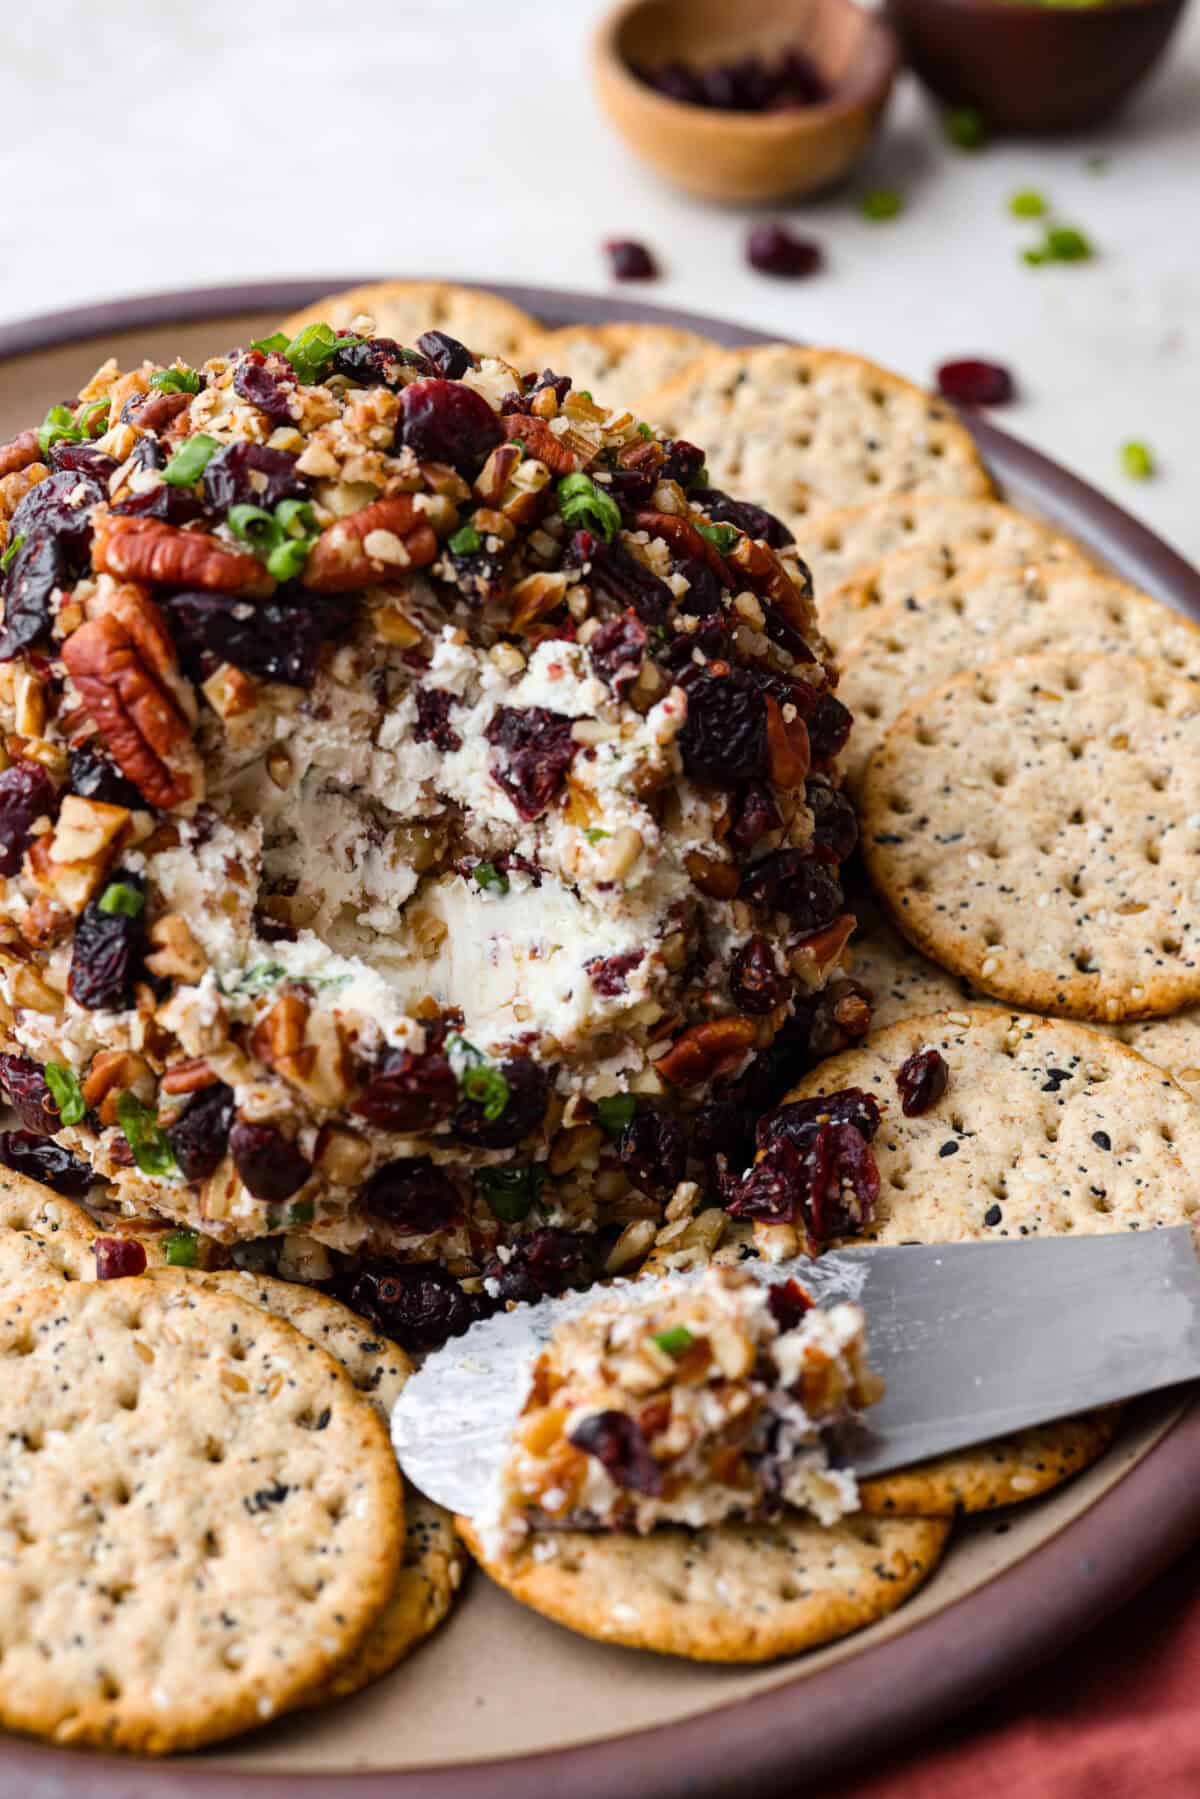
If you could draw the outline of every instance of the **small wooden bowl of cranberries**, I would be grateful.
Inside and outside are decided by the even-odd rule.
[[[889,98],[900,56],[891,27],[850,0],[651,0],[624,0],[600,25],[595,44],[595,74],[601,105],[628,145],[666,180],[703,199],[738,203],[775,201],[825,188],[847,174],[868,147]]]

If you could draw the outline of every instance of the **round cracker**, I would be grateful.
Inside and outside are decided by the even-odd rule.
[[[69,1231],[48,1235],[35,1230],[0,1230],[0,1304],[9,1305],[19,1296],[48,1287],[95,1280],[95,1260],[90,1238]]]
[[[777,344],[739,350],[712,350],[644,400],[649,421],[704,447],[713,484],[765,504],[790,526],[817,512],[916,490],[963,495],[989,495],[993,486],[972,437],[949,405],[872,362],[841,351]]]
[[[853,935],[845,971],[869,990],[872,1004],[872,1031],[878,1031],[904,1017],[969,1007],[979,1001],[967,982],[952,975],[918,953],[882,916],[873,916]]]
[[[373,318],[376,335],[389,337],[410,347],[423,332],[436,328],[456,338],[478,355],[495,355],[509,361],[522,354],[527,340],[541,332],[537,322],[520,308],[489,290],[449,283],[392,280],[366,284],[324,296],[282,322],[281,329],[292,336],[313,323],[325,322],[339,329],[349,328],[361,314]]]
[[[813,1648],[867,1626],[892,1612],[930,1576],[939,1561],[951,1525],[944,1519],[850,1518],[828,1528],[798,1514],[771,1523],[750,1525],[723,1524],[694,1531],[664,1526],[643,1537],[617,1533],[539,1532],[503,1559],[488,1555],[468,1519],[457,1523],[473,1555],[490,1577],[522,1603],[558,1623],[597,1640],[705,1661],[739,1663],[763,1662]]]
[[[43,1184],[12,1170],[0,1169],[0,1230],[32,1231],[45,1236],[67,1235],[77,1240],[85,1239],[90,1243],[98,1230],[89,1213],[73,1201],[58,1194]]]
[[[1130,1022],[1108,1027],[1123,1042],[1147,1059],[1167,1071],[1175,1081],[1195,1098],[1200,1100],[1200,1008],[1190,1008],[1170,1016]]]
[[[1165,1014],[1200,999],[1200,693],[1194,683],[1134,657],[1108,657],[1069,651],[1014,659],[959,676],[918,700],[896,721],[865,771],[861,812],[863,850],[873,884],[904,934],[923,952],[993,996],[1019,1006],[1110,1021]]]
[[[1200,1107],[1161,1070],[1110,1036],[1076,1023],[989,1007],[905,1018],[815,1068],[788,1094],[786,1102],[858,1087],[874,1095],[885,1113],[872,1145],[881,1180],[874,1223],[854,1240],[885,1243],[944,1242],[1049,1234],[1097,1234],[1189,1222],[1200,1208]],[[912,1053],[932,1045],[948,1065],[949,1085],[943,1098],[919,1117],[902,1115],[896,1073]]]
[[[853,713],[854,725],[842,767],[847,782],[857,789],[869,758],[913,698],[968,670],[995,661],[1050,650],[1077,648],[1086,652],[1138,655],[1192,681],[1200,679],[1200,629],[1166,605],[1121,580],[1067,562],[1018,568],[975,563],[948,580],[909,594],[878,611],[845,651],[839,696]]]
[[[332,1358],[284,1323],[230,1295],[129,1280],[76,1284],[24,1295],[0,1322],[5,1424],[0,1533],[12,1570],[0,1612],[0,1717],[5,1725],[65,1743],[156,1753],[196,1747],[264,1722],[323,1679],[365,1636],[396,1583],[403,1540],[403,1491],[387,1435],[375,1410]]]
[[[525,349],[528,362],[572,377],[575,388],[591,391],[597,403],[641,414],[646,397],[685,370],[714,345],[709,339],[671,326],[625,322],[597,325],[571,325],[545,334]]]
[[[1120,1415],[1118,1406],[1005,1435],[972,1449],[941,1456],[919,1466],[858,1483],[862,1510],[870,1515],[952,1516],[989,1510],[1028,1500],[1053,1490],[1098,1460],[1111,1444]]]

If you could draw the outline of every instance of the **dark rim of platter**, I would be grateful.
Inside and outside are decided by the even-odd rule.
[[[908,1630],[818,1673],[803,1673],[768,1692],[715,1707],[701,1716],[572,1748],[495,1761],[388,1772],[259,1772],[190,1760],[150,1765],[7,1739],[0,1744],[0,1799],[54,1792],[68,1799],[328,1799],[521,1799],[570,1793],[576,1799],[719,1799],[726,1795],[800,1788],[897,1749],[907,1738],[968,1706],[1083,1635],[1179,1557],[1200,1533],[1200,1487],[1193,1478],[1200,1454],[1200,1407],[1192,1407],[1130,1472],[1085,1511],[1012,1567]],[[1001,483],[1082,539],[1126,577],[1200,620],[1200,573],[1122,509],[1027,445],[972,415],[964,416]],[[242,284],[125,299],[42,315],[0,327],[0,363],[119,332],[271,311],[284,315],[325,293],[380,277],[346,276]],[[693,330],[729,346],[765,343],[766,333],[605,293],[587,294],[500,284],[483,285],[550,324],[626,319]]]

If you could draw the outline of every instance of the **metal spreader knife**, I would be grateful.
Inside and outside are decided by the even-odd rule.
[[[818,1304],[854,1299],[866,1312],[868,1360],[886,1381],[886,1397],[868,1413],[869,1423],[839,1448],[839,1458],[863,1475],[881,1474],[1012,1431],[1200,1378],[1200,1262],[1189,1226],[1134,1233],[996,1243],[853,1248],[802,1262],[742,1265],[762,1281],[797,1278]],[[563,1318],[622,1288],[612,1286],[526,1306],[482,1321],[431,1356],[406,1386],[393,1412],[393,1441],[404,1472],[430,1499],[469,1517],[484,1508],[527,1391],[527,1374],[537,1353]]]

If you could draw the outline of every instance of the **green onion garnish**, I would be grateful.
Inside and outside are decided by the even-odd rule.
[[[198,1234],[188,1231],[180,1231],[168,1236],[165,1241],[166,1265],[177,1267],[195,1267],[198,1261],[199,1239]]]
[[[672,1357],[679,1357],[689,1349],[694,1341],[693,1335],[685,1326],[679,1325],[655,1334],[652,1339],[656,1346]]]
[[[597,1099],[596,1104],[597,1116],[603,1128],[611,1135],[620,1135],[632,1120],[636,1112],[636,1100],[632,1094],[620,1094]]]
[[[107,885],[98,903],[100,911],[108,915],[117,915],[133,918],[139,916],[143,909],[145,902],[143,894],[130,885],[120,882],[114,882]]]
[[[69,406],[61,404],[50,407],[43,424],[35,431],[41,454],[45,457],[58,442],[78,443],[87,441],[97,433],[93,431],[93,421],[99,420],[101,431],[107,421],[110,403],[106,400],[99,400],[84,406],[76,419]]]
[[[508,877],[491,862],[478,862],[473,869],[474,878],[481,888],[503,894],[509,891]]]
[[[464,525],[448,539],[448,546],[453,553],[459,555],[472,555],[481,549],[483,540],[479,532],[472,525]]]
[[[1026,189],[1015,192],[1011,197],[1009,203],[1009,210],[1012,216],[1019,218],[1036,218],[1044,216],[1048,210],[1048,205],[1044,196],[1036,190]]]
[[[965,106],[949,110],[943,116],[943,128],[948,141],[960,149],[975,150],[984,146],[988,141],[989,133],[986,121],[982,113],[975,107]]]
[[[525,1219],[538,1199],[545,1179],[545,1165],[534,1163],[522,1168],[500,1167],[485,1167],[477,1171],[477,1183],[493,1214],[504,1222],[519,1222]]]
[[[602,828],[592,827],[586,829],[584,834],[589,842],[594,845],[610,837],[612,833]]]
[[[904,200],[897,190],[889,188],[871,189],[862,195],[860,202],[860,211],[868,221],[879,222],[890,220],[899,215],[904,209]]]
[[[1123,471],[1130,479],[1143,480],[1151,478],[1156,472],[1155,458],[1148,445],[1138,440],[1129,440],[1121,447],[1121,463]]]
[[[295,578],[302,572],[319,532],[311,504],[297,499],[288,499],[279,503],[272,513],[260,507],[243,503],[231,507],[227,515],[227,522],[234,534],[265,562],[268,571],[277,581],[287,581]]]
[[[171,1146],[152,1109],[142,1104],[131,1091],[122,1091],[117,1100],[118,1120],[140,1171],[148,1176],[161,1177],[175,1172],[177,1165]]]
[[[287,970],[282,964],[267,962],[262,962],[251,966],[235,985],[234,992],[245,993],[253,993],[263,991],[282,979],[286,978]]]
[[[208,463],[221,447],[217,440],[207,433],[198,433],[186,440],[174,454],[163,471],[163,480],[168,484],[180,487],[191,487],[202,475]]]
[[[1073,226],[1048,226],[1042,243],[1027,249],[1023,253],[1023,260],[1032,267],[1054,262],[1080,262],[1090,260],[1094,257],[1093,247],[1086,235]]]
[[[727,555],[736,544],[742,534],[735,527],[725,524],[716,525],[697,523],[695,528],[707,541],[714,545],[722,556]]]
[[[265,355],[273,353],[286,353],[290,340],[287,334],[281,331],[262,339],[251,341],[250,348]]]
[[[65,1126],[80,1123],[86,1114],[86,1104],[77,1078],[70,1068],[62,1064],[52,1062],[45,1065],[44,1076],[58,1111],[61,1124]]]
[[[320,380],[339,349],[356,347],[368,340],[352,336],[340,337],[332,326],[326,323],[314,323],[292,338],[280,352],[291,363],[300,384],[311,385]]]
[[[616,502],[587,475],[581,471],[563,477],[558,483],[557,491],[561,516],[568,524],[592,529],[607,541],[612,541],[620,529],[621,515]]]
[[[510,1094],[508,1082],[499,1068],[487,1062],[480,1051],[460,1035],[450,1039],[451,1052],[456,1052],[460,1065],[457,1071],[460,1090],[463,1098],[481,1107],[486,1122],[493,1122],[500,1118],[507,1106]]]
[[[195,370],[189,367],[180,368],[172,367],[157,372],[150,377],[150,386],[164,393],[184,393],[194,395],[199,393],[203,384],[201,375]]]
[[[637,428],[639,435],[646,440],[652,440],[654,434],[652,429],[647,422],[639,422]]]
[[[0,559],[0,572],[6,572],[18,554],[26,539],[24,534],[19,534],[9,544]]]

